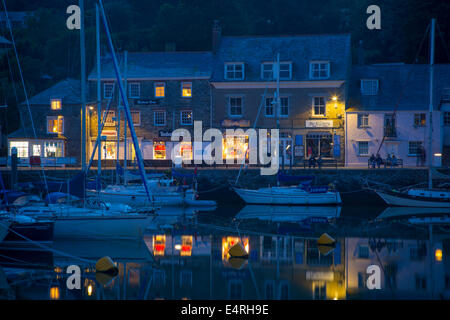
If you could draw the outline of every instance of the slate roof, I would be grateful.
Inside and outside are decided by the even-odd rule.
[[[360,111],[369,110],[373,111],[394,110],[398,104],[397,110],[429,110],[429,71],[429,65],[425,64],[373,64],[375,65],[353,66],[349,89],[350,91],[350,97],[347,111]],[[446,88],[450,88],[450,64],[436,64],[434,67],[434,106],[438,108],[440,98]],[[377,95],[362,95],[360,89],[360,83],[361,79],[378,79],[378,85],[379,87]]]
[[[69,78],[64,80],[57,83],[51,87],[45,90],[30,98],[29,101],[30,105],[36,105],[49,104],[51,99],[61,99],[63,104],[81,104],[81,84],[79,80]],[[25,100],[22,104],[26,104]]]
[[[127,55],[127,79],[162,79],[187,79],[202,78],[209,79],[211,75],[212,65],[212,53],[208,52],[153,52],[137,53],[129,52]],[[102,57],[101,68],[101,75],[102,79],[115,79],[116,77],[111,56]],[[89,75],[88,80],[97,80],[96,67],[94,69]],[[117,56],[119,63],[123,60],[123,53]],[[123,74],[123,67],[121,67],[121,74]]]
[[[25,130],[22,128],[19,129],[13,132],[8,135],[8,139],[14,139],[23,138],[34,139],[34,134],[31,128],[28,128]],[[37,139],[62,139],[67,140],[67,137],[63,135],[59,134],[57,135],[44,132],[37,132]]]
[[[224,63],[229,62],[245,62],[245,79],[242,81],[266,81],[261,79],[261,63],[266,62],[275,61],[277,53],[280,53],[280,61],[292,61],[292,81],[309,81],[309,61],[316,60],[321,60],[330,61],[330,78],[326,80],[345,80],[350,72],[351,54],[351,41],[349,34],[319,35],[277,36],[272,37],[268,36],[222,37],[218,50],[215,56],[214,70],[212,80],[216,82],[230,82],[224,79]]]

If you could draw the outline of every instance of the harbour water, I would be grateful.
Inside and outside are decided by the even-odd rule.
[[[387,208],[379,206],[370,208],[366,206],[340,207],[286,207],[227,205],[221,204],[217,209],[206,211],[193,209],[163,208],[139,240],[82,240],[54,239],[51,245],[14,248],[3,246],[0,252],[0,299],[106,300],[139,299],[398,299],[450,299],[450,227],[444,224],[432,225],[411,223],[408,219],[377,219]],[[118,268],[118,275],[104,276],[95,272],[95,261],[108,255]],[[80,266],[80,289],[70,289],[66,286],[69,275],[66,271],[69,265]],[[228,249],[239,241],[249,256],[244,258],[234,258],[227,255]],[[372,273],[366,269],[374,265],[379,267],[379,282],[380,289],[367,287]],[[325,232],[337,241],[333,246],[321,246],[317,240]]]

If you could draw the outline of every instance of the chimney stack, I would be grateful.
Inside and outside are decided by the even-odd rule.
[[[219,20],[214,20],[213,24],[212,33],[212,49],[213,53],[216,53],[220,44],[221,36],[221,28],[219,24]]]
[[[361,40],[359,41],[358,52],[358,65],[364,65],[365,63],[364,50],[363,45],[363,41]]]

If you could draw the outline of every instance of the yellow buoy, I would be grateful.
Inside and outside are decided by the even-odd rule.
[[[239,269],[238,270],[242,268],[247,260],[246,258],[240,257],[230,257],[228,260],[228,262],[232,268],[237,269]]]
[[[107,256],[100,258],[97,262],[95,266],[96,270],[96,272],[113,273],[117,273],[118,272],[117,268],[111,258]]]
[[[317,241],[318,245],[332,246],[333,245],[336,243],[336,240],[334,239],[326,233],[325,233],[321,235]]]
[[[319,252],[323,255],[325,256],[329,254],[329,253],[335,249],[333,246],[327,245],[319,245],[318,248]]]
[[[248,257],[248,254],[243,246],[240,242],[238,242],[229,249],[228,254],[232,257]]]

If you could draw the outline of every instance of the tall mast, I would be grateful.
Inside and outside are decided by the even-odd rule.
[[[117,122],[117,132],[116,130],[117,136],[116,155],[116,184],[119,184],[120,181],[119,172],[117,168],[120,164],[119,160],[120,146],[120,131],[121,115],[121,111],[120,94],[119,94],[117,98],[118,98],[117,105],[117,114],[116,118]],[[116,82],[121,83],[121,79],[120,79]]]
[[[278,112],[280,112],[280,97],[279,90],[280,82],[279,84],[280,78],[280,56],[278,52],[277,54],[276,73],[276,101],[274,113],[275,113],[277,130],[279,130],[280,125],[279,124],[279,116]],[[279,187],[279,179],[277,179],[277,184]],[[282,160],[283,162],[283,168],[284,166],[284,156]],[[279,146],[278,146],[278,150],[281,147]],[[278,157],[281,155],[280,153]],[[279,150],[276,152],[278,153]]]
[[[97,80],[97,146],[98,144],[97,151],[98,157],[97,174],[99,178],[101,175],[101,135],[101,96],[101,77],[100,46],[100,21],[98,4],[96,2],[95,6],[96,10],[96,46]]]
[[[124,105],[124,112],[127,119],[129,128],[135,151],[139,169],[143,182],[144,187],[150,203],[154,204],[154,200],[150,193],[150,191],[146,177],[144,165],[142,156],[135,130],[133,124],[131,120],[131,114],[128,103],[127,99],[126,99],[122,82],[119,68],[114,48],[112,41],[110,32],[104,9],[102,0],[98,0],[99,5],[104,27],[106,33],[108,46],[111,52],[113,63],[117,81],[119,86],[119,90],[122,101]]]
[[[127,120],[125,116],[124,118],[124,183],[126,186],[127,182],[126,176],[127,166]],[[124,80],[125,94],[127,97],[127,87],[128,89],[127,82],[127,60],[128,54],[127,56],[127,52],[125,49],[124,56]]]
[[[80,45],[81,67],[81,119],[81,132],[82,148],[81,160],[82,170],[84,171],[86,167],[86,104],[85,81],[86,76],[85,74],[86,70],[85,63],[85,41],[84,18],[84,0],[79,0],[80,14]]]
[[[434,17],[431,21],[430,44],[430,98],[429,96],[430,101],[429,108],[429,134],[428,139],[429,149],[428,154],[429,152],[429,158],[428,181],[428,189],[432,189],[433,185],[432,178],[432,162],[433,158],[432,143],[432,137],[433,129],[432,124],[433,124],[432,120],[433,112],[433,86],[434,68],[434,64],[435,30],[435,21]]]

